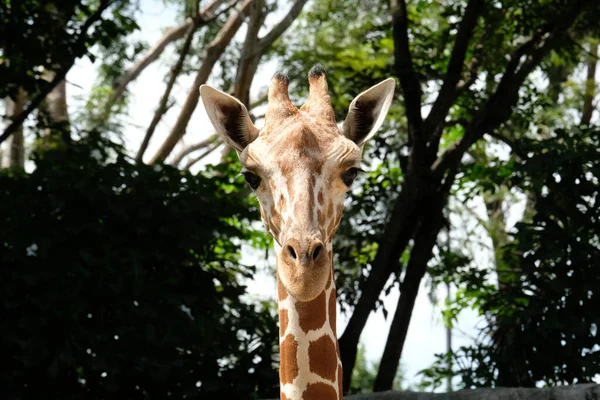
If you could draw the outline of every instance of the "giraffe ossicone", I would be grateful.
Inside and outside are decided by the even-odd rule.
[[[262,220],[269,234],[274,238],[277,268],[278,302],[280,325],[280,380],[282,400],[342,400],[342,370],[336,332],[336,294],[333,271],[332,241],[342,216],[344,197],[359,171],[364,143],[374,135],[384,121],[394,96],[395,80],[389,78],[361,93],[351,102],[347,116],[341,124],[337,123],[328,92],[327,73],[318,63],[308,72],[309,92],[307,101],[299,109],[293,105],[288,94],[289,78],[281,73],[274,74],[269,88],[267,109],[263,127],[259,129],[253,124],[245,106],[233,97],[206,85],[201,86],[200,94],[211,122],[223,140],[237,151],[245,178],[259,200]]]

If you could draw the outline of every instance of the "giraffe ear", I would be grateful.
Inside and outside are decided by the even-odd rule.
[[[243,151],[245,147],[257,138],[259,130],[254,125],[245,106],[240,101],[229,95],[206,85],[202,85],[199,90],[205,108],[210,120],[217,132],[225,142],[239,152]]]
[[[382,124],[392,103],[396,83],[393,78],[388,78],[360,94],[351,102],[347,116],[340,126],[341,131],[347,138],[353,141],[359,146],[361,146],[376,133]]]

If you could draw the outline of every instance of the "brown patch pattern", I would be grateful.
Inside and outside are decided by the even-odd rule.
[[[303,393],[303,400],[339,400],[335,390],[332,386],[320,382],[318,383],[313,383],[308,385],[306,389]]]
[[[322,291],[316,298],[310,301],[306,302],[297,301],[295,304],[299,319],[299,323],[300,327],[305,333],[311,330],[315,330],[321,328],[326,321],[326,296],[325,291]]]
[[[289,322],[288,317],[288,310],[286,309],[282,309],[280,310],[279,310],[280,330],[280,336],[283,335],[287,328],[288,322]]]
[[[298,375],[299,368],[297,361],[297,355],[298,345],[296,341],[291,335],[287,335],[280,346],[280,381],[282,385],[293,382]]]
[[[281,301],[287,298],[288,294],[287,291],[284,286],[280,279],[278,277],[277,282],[278,296],[278,300]]]
[[[324,202],[323,192],[321,191],[319,191],[318,196],[318,204],[322,206],[323,206]]]
[[[309,365],[310,371],[332,382],[335,382],[336,376],[336,372],[338,361],[336,354],[336,349],[335,345],[329,336],[325,335],[316,340],[309,343],[308,356],[311,361]]]
[[[280,392],[280,400],[289,400],[289,398],[287,398],[287,396],[282,392]]]
[[[271,214],[270,225],[274,228],[273,231],[277,233],[281,230],[281,224],[282,220],[281,216],[278,211],[273,208],[271,210]]]
[[[317,210],[317,214],[318,220],[319,225],[322,226],[325,224],[325,220],[323,212],[321,210]]]

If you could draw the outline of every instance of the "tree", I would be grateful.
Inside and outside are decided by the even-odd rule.
[[[464,161],[479,144],[489,143],[486,134],[498,137],[498,132],[511,124],[515,106],[523,107],[535,93],[530,80],[531,73],[544,67],[553,54],[567,54],[575,60],[582,60],[582,51],[575,40],[594,31],[589,19],[597,5],[585,1],[574,3],[555,2],[534,7],[518,1],[493,5],[480,1],[438,3],[393,1],[389,6],[392,22],[370,12],[370,6],[338,8],[336,2],[321,3],[315,7],[304,34],[291,49],[290,62],[298,64],[304,59],[318,56],[329,60],[342,83],[333,88],[335,105],[343,104],[346,95],[358,79],[368,80],[373,75],[393,70],[400,82],[407,129],[398,128],[403,120],[390,123],[390,129],[402,138],[391,139],[385,132],[379,145],[390,145],[390,149],[369,153],[383,161],[377,172],[369,175],[365,188],[350,204],[356,203],[359,214],[347,213],[350,237],[339,240],[355,260],[359,257],[363,279],[351,282],[350,289],[343,289],[344,281],[338,282],[342,292],[360,292],[344,298],[353,300],[350,320],[340,339],[346,391],[349,387],[359,338],[368,316],[377,307],[380,294],[391,290],[389,283],[399,282],[401,295],[395,312],[375,387],[377,391],[389,389],[398,364],[416,295],[437,241],[438,232],[444,224],[444,211],[462,170]],[[362,44],[352,42],[355,32],[367,31],[369,40]],[[334,30],[335,18],[351,22],[339,33]],[[421,117],[424,100],[430,102],[431,107],[426,117]],[[398,170],[396,177],[379,179],[379,174]],[[385,56],[392,43],[395,63]],[[311,31],[311,23],[324,21],[325,25]],[[487,77],[487,85],[482,88],[473,83]],[[377,2],[377,10],[388,10],[387,5]],[[318,43],[318,49],[308,54],[313,43]],[[422,93],[425,82],[429,90]]]
[[[485,317],[488,323],[475,344],[438,357],[436,364],[425,372],[431,386],[438,386],[440,376],[446,374],[459,375],[463,387],[558,385],[591,382],[600,370],[597,354],[597,334],[598,314],[594,307],[600,283],[592,271],[597,267],[594,258],[600,250],[597,240],[597,207],[593,206],[598,195],[596,175],[598,171],[597,152],[597,131],[575,129],[571,132],[556,130],[551,138],[540,140],[522,140],[518,146],[529,156],[516,163],[505,163],[501,168],[512,171],[507,182],[527,188],[534,195],[533,216],[517,224],[513,240],[503,246],[499,262],[503,264],[504,280],[502,288],[487,284],[491,271],[478,270],[465,263],[460,271],[451,278],[463,288],[452,306],[454,316],[463,307],[476,306]],[[478,164],[476,171],[481,181],[496,185],[506,180],[497,174],[494,168]],[[444,367],[447,358],[453,359],[456,368],[450,371]],[[553,169],[544,168],[548,163],[552,163]]]

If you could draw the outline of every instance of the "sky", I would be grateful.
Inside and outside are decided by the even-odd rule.
[[[436,353],[446,352],[446,334],[441,317],[441,306],[432,304],[427,296],[428,290],[423,283],[418,294],[401,360],[408,382],[415,382],[419,371],[430,366]],[[170,66],[168,62],[173,47],[169,47],[163,58],[149,66],[129,88],[131,99],[125,136],[126,144],[132,155],[136,153],[165,86],[164,81]],[[395,288],[383,301],[389,313],[387,321],[381,311],[371,314],[361,339],[366,348],[366,358],[371,361],[377,361],[382,355],[399,292]],[[160,38],[165,27],[176,25],[176,15],[173,7],[156,0],[141,0],[143,14],[138,21],[142,30],[134,35],[152,45]],[[72,113],[78,101],[88,95],[95,81],[97,69],[87,60],[79,60],[67,76],[69,104]],[[172,95],[178,100],[160,123],[145,156],[146,161],[155,153],[172,126],[187,95],[193,76],[178,80]],[[474,218],[464,220],[455,215],[451,218],[454,226],[464,226],[464,234],[472,227],[478,236],[473,243],[476,261],[480,265],[489,265],[492,256],[489,250],[491,242],[481,227],[477,228]],[[482,320],[474,311],[466,311],[461,314],[452,338],[454,348],[472,343],[477,331],[476,327]],[[187,145],[198,142],[215,133],[200,102],[191,120],[183,142]],[[258,298],[275,298],[276,292],[275,277],[268,273],[266,268],[262,268],[253,281],[248,281],[250,296]],[[251,97],[267,84],[277,67],[275,61],[260,66],[251,90]],[[242,259],[245,264],[274,265],[274,259],[264,260],[264,254],[259,254],[244,245]],[[512,226],[519,219],[522,212],[522,202],[518,202],[509,214],[508,227]],[[466,204],[481,218],[486,219],[485,207],[481,201],[474,200]],[[348,316],[338,314],[338,332],[343,332]],[[215,162],[221,154],[217,150],[206,162]],[[442,302],[446,292],[442,287],[438,295]],[[267,23],[272,24],[282,11],[277,15],[271,16]],[[245,27],[241,28],[236,37],[243,36]],[[456,208],[462,205],[454,204]]]

